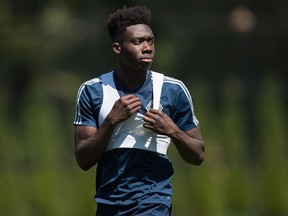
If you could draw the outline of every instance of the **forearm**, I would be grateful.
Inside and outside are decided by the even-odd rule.
[[[200,165],[204,159],[204,142],[201,134],[200,127],[198,126],[188,131],[184,132],[173,122],[171,118],[167,116],[164,112],[155,109],[151,109],[145,114],[144,119],[145,123],[142,125],[146,128],[150,129],[158,134],[166,135],[170,137],[177,149],[181,156],[186,162],[197,165]]]
[[[182,158],[187,162],[195,165],[199,165],[203,162],[204,158],[204,142],[202,138],[197,138],[190,136],[184,132],[179,129],[178,131],[174,133],[170,136],[172,141],[173,142]]]
[[[106,119],[103,123],[97,130],[94,134],[92,134],[86,138],[85,139],[81,139],[78,143],[75,150],[76,158],[78,164],[83,170],[87,170],[99,162],[103,155],[106,149],[113,132],[116,126],[116,124],[114,124],[110,121]]]
[[[138,111],[141,107],[141,102],[139,98],[134,95],[126,95],[118,99],[113,106],[112,109],[103,122],[99,128],[91,131],[84,131],[76,132],[76,141],[75,139],[76,147],[76,155],[77,161],[79,165],[83,170],[87,170],[96,164],[102,157],[106,149],[114,130],[118,124],[125,121]]]

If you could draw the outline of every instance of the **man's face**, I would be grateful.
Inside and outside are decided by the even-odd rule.
[[[127,69],[138,70],[148,70],[151,65],[153,61],[155,51],[154,42],[154,36],[152,31],[147,25],[143,24],[139,24],[133,25],[127,27],[122,41],[119,43],[120,47],[119,58],[119,63],[126,67]]]

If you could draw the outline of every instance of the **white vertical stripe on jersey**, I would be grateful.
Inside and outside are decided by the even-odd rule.
[[[192,98],[187,88],[183,82],[179,80],[169,77],[165,76],[164,80],[164,84],[165,82],[175,84],[180,86],[184,92],[190,104],[191,109],[193,117],[193,121],[197,127],[198,124],[199,126],[199,122],[196,116],[195,116],[193,103]]]
[[[76,114],[74,122],[74,124],[79,125],[81,125],[82,121],[82,117],[81,115],[79,103],[80,99],[80,97],[86,85],[94,85],[92,84],[102,81],[98,78],[94,78],[94,79],[89,80],[85,82],[80,86],[77,94],[76,103]]]

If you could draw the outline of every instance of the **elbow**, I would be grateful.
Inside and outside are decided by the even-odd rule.
[[[80,170],[87,171],[93,166],[91,166],[85,163],[80,163],[82,162],[77,161],[78,166],[82,169]]]
[[[83,171],[87,171],[92,167],[96,164],[92,162],[93,161],[88,160],[86,156],[82,155],[78,152],[77,154],[77,151],[75,155],[76,157],[76,161],[78,165]]]
[[[203,153],[195,155],[191,157],[192,156],[185,158],[183,156],[184,161],[187,163],[194,165],[199,166],[203,163],[204,159],[204,151]]]
[[[197,152],[191,153],[193,154],[189,156],[191,157],[186,158],[186,162],[194,165],[199,166],[203,163],[205,156],[205,152],[204,152],[205,150],[204,143],[201,145],[201,149],[200,147]]]
[[[87,162],[80,159],[76,157],[76,159],[77,163],[81,170],[86,171],[88,171],[93,165],[88,164]]]
[[[197,155],[197,159],[194,164],[197,166],[201,165],[203,163],[205,156],[205,145],[203,140],[200,146],[200,150],[198,154]]]
[[[195,158],[194,163],[194,165],[199,166],[202,164],[205,158],[205,152],[204,141],[201,146],[201,149]]]
[[[199,166],[203,163],[205,156],[203,151],[202,153],[201,153],[193,160],[193,164],[197,166]]]

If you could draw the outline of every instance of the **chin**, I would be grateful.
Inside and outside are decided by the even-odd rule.
[[[145,71],[149,70],[152,64],[150,62],[149,64],[147,63],[144,64],[141,62],[142,63],[138,65],[138,70]]]

